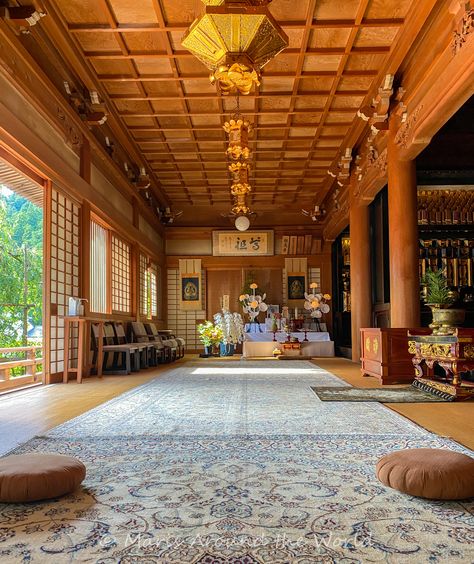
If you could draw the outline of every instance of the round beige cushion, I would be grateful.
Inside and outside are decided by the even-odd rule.
[[[474,496],[474,459],[464,454],[448,450],[438,449],[422,448],[396,451],[381,458],[377,464],[376,469],[377,478],[385,485],[404,493],[414,496],[430,499],[447,500],[466,499]]]
[[[86,468],[82,462],[70,456],[51,454],[27,454],[23,455],[12,455],[0,459],[0,502],[24,502],[48,499],[58,497],[74,491],[82,482],[86,474]]]

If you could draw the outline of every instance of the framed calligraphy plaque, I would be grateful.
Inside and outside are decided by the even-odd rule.
[[[274,232],[271,230],[260,230],[258,231],[248,231],[244,232],[234,231],[213,231],[213,256],[269,256],[274,254]]]

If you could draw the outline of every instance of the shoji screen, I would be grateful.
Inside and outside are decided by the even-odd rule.
[[[130,246],[115,235],[112,235],[111,248],[111,259],[112,263],[111,267],[112,277],[112,308],[113,312],[122,313],[130,313],[131,309],[131,255]]]
[[[50,373],[54,374],[63,371],[64,337],[64,322],[62,318],[67,312],[68,297],[80,297],[79,263],[80,251],[79,245],[80,227],[80,207],[53,188],[51,196],[51,266],[50,270],[51,282],[51,309],[50,330],[51,334],[50,349]],[[73,355],[73,361],[77,353],[74,346]],[[77,341],[77,334],[73,334],[73,341]]]
[[[143,316],[148,316],[149,289],[148,286],[148,257],[140,252],[139,263],[140,294],[139,301],[140,314]]]
[[[107,274],[108,266],[108,231],[103,227],[94,221],[91,221],[90,256],[90,311],[96,313],[107,313],[107,296],[108,278]]]
[[[150,281],[149,285],[150,297],[150,306],[149,313],[152,318],[158,316],[158,268],[155,263],[151,263],[149,270],[149,279]]]

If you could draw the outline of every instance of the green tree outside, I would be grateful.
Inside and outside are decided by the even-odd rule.
[[[26,340],[23,327],[26,323],[37,326],[42,324],[42,276],[43,254],[43,214],[42,209],[20,196],[0,185],[0,347],[9,347],[36,344]]]

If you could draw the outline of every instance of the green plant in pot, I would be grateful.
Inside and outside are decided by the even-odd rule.
[[[434,335],[448,335],[453,333],[457,326],[461,325],[464,321],[465,317],[465,310],[450,307],[455,303],[457,297],[457,293],[450,290],[448,285],[445,270],[439,270],[435,271],[428,269],[421,283],[425,288],[424,302],[431,308],[433,319],[430,325]]]

